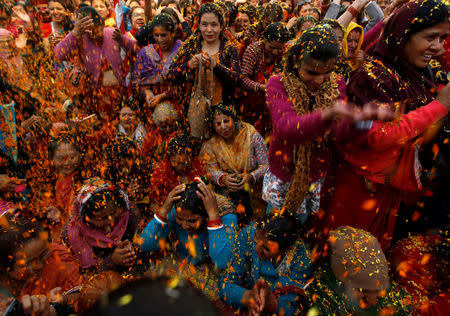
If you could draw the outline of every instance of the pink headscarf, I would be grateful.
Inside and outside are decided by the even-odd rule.
[[[121,190],[115,187],[111,182],[98,178],[93,178],[86,181],[83,186],[74,202],[72,216],[68,224],[68,238],[71,248],[79,260],[81,268],[87,268],[98,263],[99,259],[94,254],[93,247],[102,248],[114,248],[122,238],[126,231],[129,219],[129,207],[127,195]],[[104,231],[96,229],[85,224],[81,217],[81,211],[86,202],[91,198],[94,193],[109,191],[113,192],[117,189],[126,203],[126,209],[110,233],[106,235]]]

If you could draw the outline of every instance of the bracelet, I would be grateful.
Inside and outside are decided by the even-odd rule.
[[[166,224],[168,220],[166,220],[168,219],[162,216],[157,213],[155,213],[154,218],[158,221],[163,224]]]
[[[347,10],[348,12],[352,14],[353,17],[355,17],[361,12],[354,7],[353,6],[349,6]]]
[[[220,218],[212,221],[208,220],[207,222],[207,226],[210,227],[217,227],[222,225],[222,222]]]

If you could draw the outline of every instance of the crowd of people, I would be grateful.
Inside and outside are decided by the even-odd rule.
[[[6,315],[101,315],[163,313],[252,315],[445,315],[450,309],[449,273],[450,105],[450,26],[449,3],[442,0],[213,0],[126,0],[0,0],[0,311]]]

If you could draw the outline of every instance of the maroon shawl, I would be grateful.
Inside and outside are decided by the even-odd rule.
[[[421,19],[416,19],[419,8],[424,5],[429,6],[438,2],[427,0],[415,0],[404,5],[388,22],[381,38],[369,52],[369,58],[363,65],[351,75],[347,89],[350,99],[360,105],[373,101],[385,102],[393,105],[393,109],[397,108],[402,113],[407,113],[433,101],[436,95],[437,88],[429,68],[417,69],[408,64],[404,56],[403,49],[408,41],[412,24],[422,23]]]

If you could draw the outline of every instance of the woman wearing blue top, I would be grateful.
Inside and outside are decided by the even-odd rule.
[[[298,238],[298,223],[294,216],[286,214],[280,215],[272,215],[261,223],[248,226],[239,233],[231,261],[229,266],[221,277],[219,284],[224,284],[219,289],[220,298],[235,309],[243,309],[248,308],[252,315],[259,315],[263,313],[292,315],[302,302],[303,288],[311,273],[310,251],[303,241]]]
[[[185,259],[195,267],[211,261],[220,269],[225,269],[231,257],[231,251],[234,238],[234,234],[237,224],[237,215],[230,213],[220,216],[215,194],[201,180],[200,183],[194,182],[177,186],[169,194],[163,206],[146,227],[141,235],[143,239],[142,250],[146,252],[154,252],[160,250],[161,240],[167,240],[171,232],[176,233],[177,241],[175,248],[175,252],[181,259]]]

